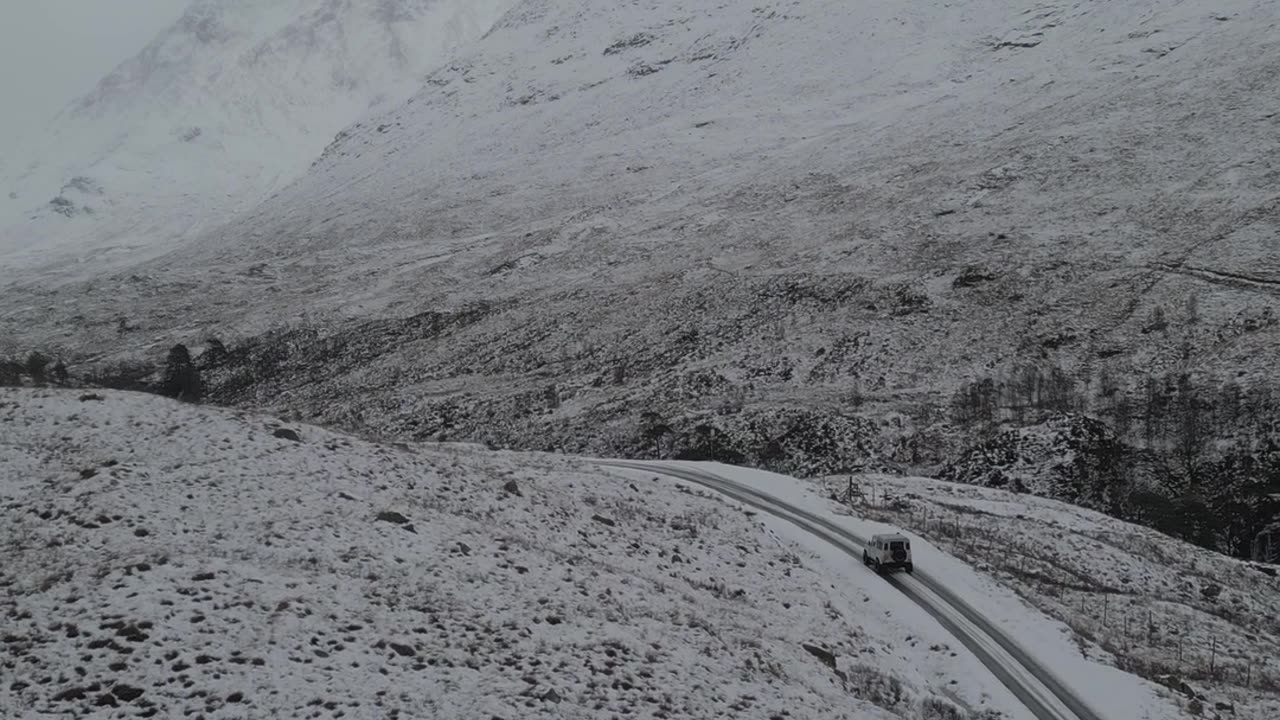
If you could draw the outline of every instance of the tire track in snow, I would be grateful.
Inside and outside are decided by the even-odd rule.
[[[1259,277],[1243,273],[1218,270],[1205,267],[1186,265],[1176,265],[1165,263],[1152,263],[1149,267],[1160,272],[1183,275],[1201,280],[1209,283],[1228,286],[1238,289],[1261,291],[1272,294],[1280,294],[1280,280]]]
[[[1024,649],[975,609],[925,572],[918,569],[911,576],[885,576],[888,582],[919,605],[973,653],[1027,708],[1039,720],[1108,720],[1096,712]],[[653,462],[599,461],[600,466],[658,473],[696,483],[793,524],[837,547],[860,562],[865,539],[824,517],[789,504],[771,495],[705,471]]]

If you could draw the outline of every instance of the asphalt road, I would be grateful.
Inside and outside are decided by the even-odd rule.
[[[1028,709],[1039,720],[1108,720],[1088,705],[1071,689],[1065,686],[1034,657],[974,607],[957,596],[918,565],[912,575],[898,574],[886,576],[886,581],[917,603],[977,657]],[[696,483],[796,525],[844,551],[860,565],[865,539],[826,518],[788,503],[768,494],[701,469],[659,462],[599,461],[602,466],[656,473]]]

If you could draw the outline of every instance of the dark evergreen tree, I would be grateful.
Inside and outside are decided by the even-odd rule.
[[[161,394],[170,397],[190,402],[198,402],[201,398],[203,390],[199,370],[195,367],[188,349],[185,345],[179,344],[170,349],[166,363],[161,384]]]
[[[732,447],[730,439],[719,429],[709,424],[704,423],[695,427],[691,435],[683,438],[684,447],[674,455],[676,459],[724,462],[734,464],[745,462],[744,456]],[[765,460],[766,451],[762,450],[760,459]]]
[[[1162,494],[1150,490],[1140,489],[1132,493],[1129,497],[1129,519],[1152,528],[1169,535],[1178,535],[1176,531],[1178,526],[1177,513],[1173,502]]]
[[[43,384],[47,378],[47,370],[50,359],[46,356],[39,352],[32,352],[28,357],[25,364],[25,369],[27,373],[36,384]]]
[[[23,365],[17,361],[6,359],[0,359],[0,386],[20,386],[23,372]]]
[[[663,438],[672,435],[672,429],[657,412],[647,411],[641,414],[641,435],[648,442],[653,444],[655,455],[659,458],[663,458],[662,443]]]
[[[69,378],[69,374],[65,364],[60,358],[53,366],[50,372],[54,381],[61,385],[67,384]]]

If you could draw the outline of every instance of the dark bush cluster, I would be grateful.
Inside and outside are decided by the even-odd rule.
[[[965,384],[953,399],[951,420],[980,440],[973,448],[942,471],[945,478],[1020,489],[1016,475],[1007,471],[1025,456],[1025,442],[1017,428],[1044,422],[1058,423],[1058,456],[1071,459],[1045,469],[1056,479],[1047,486],[1050,494],[1233,556],[1248,558],[1256,554],[1260,538],[1280,523],[1280,427],[1275,420],[1276,392],[1268,386],[1243,387],[1234,382],[1218,382],[1181,373],[1148,376],[1136,385],[1124,386],[1104,374],[1085,386],[1057,367],[1026,366],[1000,377],[987,377]],[[1047,458],[1037,459],[1043,466],[1052,462]]]

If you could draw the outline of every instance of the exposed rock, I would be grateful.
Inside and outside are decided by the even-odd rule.
[[[807,643],[802,643],[802,648],[819,659],[822,662],[833,670],[837,668],[836,658],[835,654],[825,649],[813,644]]]
[[[53,696],[52,700],[56,702],[76,701],[86,699],[88,693],[96,690],[92,687],[72,687],[63,690]]]
[[[605,49],[603,54],[607,56],[621,53],[629,49],[642,47],[653,42],[654,37],[648,33],[641,32],[635,34],[628,38],[617,41]]]
[[[503,485],[503,489],[506,493],[517,496],[523,496],[515,479],[510,479]]]
[[[616,526],[616,522],[612,519],[603,516],[598,514],[592,516],[593,521],[603,524],[607,526],[612,527]]]
[[[117,684],[112,689],[112,694],[117,698],[126,702],[130,702],[145,694],[143,689],[125,684]]]
[[[116,635],[122,637],[127,641],[137,643],[144,642],[150,637],[137,625],[129,624],[116,629]]]
[[[981,267],[975,266],[970,266],[963,269],[952,282],[952,287],[957,289],[971,287],[995,280],[997,275]]]
[[[1211,602],[1216,601],[1222,591],[1222,586],[1216,583],[1210,583],[1203,586],[1200,591],[1203,598]]]
[[[273,431],[273,436],[277,438],[289,440],[295,442],[301,442],[301,438],[297,432],[291,429],[285,428],[278,428]]]
[[[1198,692],[1184,680],[1174,675],[1165,675],[1156,678],[1158,682],[1178,692],[1191,699],[1204,699],[1204,696]]]
[[[404,525],[410,522],[408,518],[402,514],[388,510],[386,511],[379,512],[376,519],[380,521],[387,522],[400,525]]]
[[[389,642],[388,644],[391,649],[399,655],[406,657],[416,656],[416,650],[411,646],[394,642]]]

